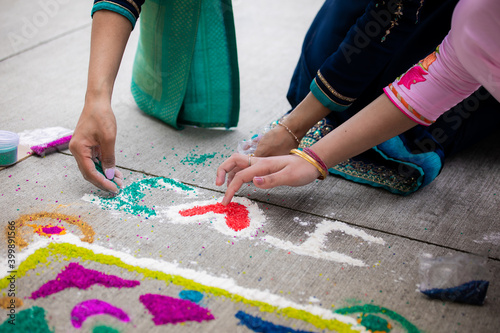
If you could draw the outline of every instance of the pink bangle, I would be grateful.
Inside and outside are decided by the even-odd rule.
[[[307,147],[306,147],[302,149],[304,150],[303,151],[315,160],[328,175],[328,169],[326,165],[316,153],[311,149]]]

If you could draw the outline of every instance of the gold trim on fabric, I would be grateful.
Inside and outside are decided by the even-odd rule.
[[[334,96],[340,99],[351,103],[355,101],[356,99],[357,98],[353,98],[347,97],[341,94],[334,89],[327,81],[323,76],[320,71],[321,70],[318,70],[317,75],[320,79],[321,81],[329,90]]]
[[[340,106],[341,107],[347,107],[351,105],[352,104],[347,105],[341,104],[331,99],[328,94],[325,93],[323,89],[319,86],[316,80],[316,78],[314,78],[314,80],[316,83],[317,88],[322,92],[324,96],[325,96],[333,103]]]
[[[137,5],[133,0],[127,0],[127,2],[131,4],[136,10],[139,15],[140,13],[140,9]]]

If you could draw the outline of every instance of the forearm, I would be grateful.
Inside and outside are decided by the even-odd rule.
[[[330,133],[311,147],[322,159],[329,168],[337,164],[361,153],[417,125],[417,123],[410,119],[399,110],[384,94],[377,98],[377,99]]]
[[[132,29],[130,21],[123,16],[114,12],[105,10],[100,10],[94,14],[92,23],[91,44],[86,101],[97,98],[104,98],[110,102],[114,84],[125,48]]]

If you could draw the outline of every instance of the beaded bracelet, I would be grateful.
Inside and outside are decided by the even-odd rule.
[[[328,173],[328,171],[325,166],[325,168],[312,157],[306,153],[297,149],[292,149],[289,154],[294,154],[302,158],[311,164],[315,166],[320,173],[320,175],[317,179],[323,180],[325,179]]]
[[[294,133],[284,124],[280,121],[278,121],[278,125],[279,125],[285,128],[294,138],[296,142],[300,145],[300,141]]]

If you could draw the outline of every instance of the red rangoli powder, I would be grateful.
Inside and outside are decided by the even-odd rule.
[[[244,229],[250,226],[249,212],[245,206],[238,203],[232,202],[225,206],[220,203],[204,206],[196,206],[193,208],[179,211],[179,214],[184,217],[191,216],[203,215],[210,212],[213,212],[217,214],[226,214],[225,220],[228,227],[235,231],[239,231]]]

